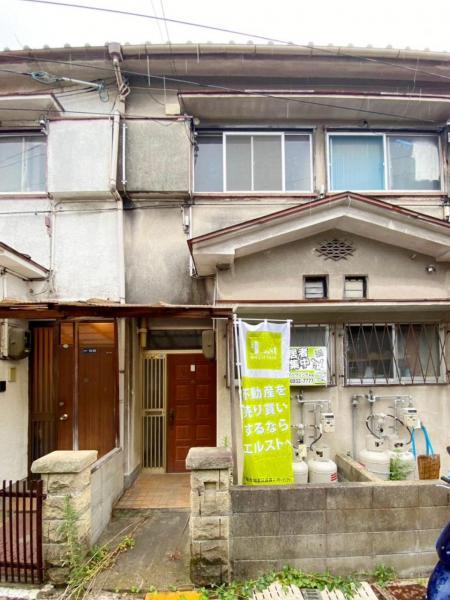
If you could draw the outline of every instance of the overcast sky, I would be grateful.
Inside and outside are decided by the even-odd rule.
[[[197,22],[300,43],[326,44],[385,47],[389,45],[400,48],[409,47],[421,50],[427,48],[438,51],[450,51],[450,0],[229,0],[109,0],[73,0],[74,3],[162,16],[164,10],[166,17]],[[58,47],[68,44],[75,46],[87,44],[102,45],[107,41],[116,41],[134,43],[170,41],[220,42],[252,40],[251,36],[243,37],[179,25],[159,23],[143,18],[95,12],[77,8],[50,6],[17,0],[0,0],[0,49],[7,47],[14,49],[27,45],[33,48],[45,46]],[[69,0],[57,0],[63,3]]]

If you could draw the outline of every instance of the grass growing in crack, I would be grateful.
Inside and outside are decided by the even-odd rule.
[[[118,555],[133,547],[135,543],[134,538],[129,535],[125,535],[115,545],[111,546],[112,540],[104,545],[95,547],[89,550],[87,542],[82,539],[79,532],[79,516],[73,507],[70,496],[66,496],[64,503],[64,515],[63,522],[60,528],[60,532],[64,542],[67,546],[67,554],[63,565],[68,567],[69,574],[66,588],[58,600],[80,599],[85,597],[89,594],[98,575],[105,570],[113,565]]]
[[[376,566],[372,572],[368,574],[369,578],[376,582],[376,583],[382,587],[385,587],[394,581],[398,578],[398,576],[394,568],[381,564]]]

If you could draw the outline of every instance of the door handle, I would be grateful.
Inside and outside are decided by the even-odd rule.
[[[60,421],[64,421],[68,419],[68,415],[69,414],[66,413],[62,414],[59,418]]]
[[[175,420],[175,410],[171,409],[169,413],[169,424],[172,425],[174,424]]]

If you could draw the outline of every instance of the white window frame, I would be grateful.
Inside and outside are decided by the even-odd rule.
[[[0,197],[5,197],[13,195],[18,195],[33,196],[47,193],[47,176],[48,154],[47,136],[40,131],[18,131],[16,130],[12,131],[0,131],[0,145],[3,138],[22,138],[22,151],[20,157],[21,163],[21,189],[5,192],[7,191],[0,191]],[[45,144],[44,169],[44,188],[39,190],[27,191],[22,190],[24,182],[24,157],[25,153],[24,144],[24,139],[35,137],[42,139]]]
[[[254,130],[238,131],[227,130],[217,132],[217,137],[222,136],[222,180],[223,184],[221,192],[211,192],[212,193],[241,194],[277,194],[281,193],[294,194],[308,194],[313,192],[314,188],[313,141],[313,137],[311,131],[296,130],[288,131]],[[253,151],[253,137],[258,136],[279,136],[281,145],[281,177],[282,187],[278,190],[254,190]],[[226,171],[226,138],[229,136],[251,136],[251,190],[227,190]],[[310,189],[298,190],[286,190],[285,175],[285,137],[292,135],[300,135],[309,137],[310,179]],[[197,193],[195,183],[195,168],[194,166],[193,181],[194,194],[206,194],[211,193],[203,191]],[[201,129],[197,132],[201,137]]]
[[[441,354],[441,348],[445,348],[445,328],[443,324],[431,323],[391,323],[344,323],[344,357],[345,373],[344,378],[346,386],[395,385],[412,385],[443,384],[447,384],[446,373],[446,366],[444,353]],[[391,327],[391,333],[393,356],[392,363],[392,371],[395,375],[391,378],[365,378],[352,379],[348,377],[348,365],[349,363],[347,354],[348,350],[347,331],[347,327]],[[439,357],[440,361],[439,368],[439,377],[420,377],[420,380],[411,381],[411,377],[402,377],[397,375],[395,366],[398,362],[397,328],[403,325],[430,325],[438,327],[439,341]]]
[[[445,183],[442,146],[441,136],[434,132],[374,131],[357,132],[347,131],[329,131],[326,135],[327,141],[326,145],[327,149],[327,187],[330,192],[337,193],[348,191],[343,189],[334,189],[331,187],[332,181],[331,146],[331,137],[342,136],[352,136],[350,137],[362,136],[366,137],[371,136],[383,138],[383,158],[384,188],[368,190],[352,189],[351,191],[366,193],[383,193],[395,195],[413,195],[417,193],[424,194],[443,193],[445,190]],[[388,183],[389,179],[388,174],[389,152],[388,148],[387,137],[396,135],[406,137],[432,137],[436,138],[438,142],[439,166],[440,188],[435,190],[425,189],[394,190],[388,187]]]

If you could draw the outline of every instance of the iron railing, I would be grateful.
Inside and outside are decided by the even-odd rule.
[[[41,583],[44,578],[44,569],[42,545],[42,507],[45,496],[43,492],[43,481],[25,480],[13,482],[4,480],[0,493],[0,508],[1,512],[0,523],[0,580],[8,582],[33,583]]]

